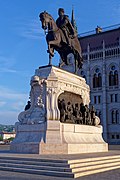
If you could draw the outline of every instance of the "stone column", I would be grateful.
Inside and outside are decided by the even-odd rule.
[[[106,86],[106,82],[107,84],[106,79],[106,69],[105,54],[105,43],[103,39],[103,68],[102,83],[102,93],[103,91],[102,100],[102,104],[103,110],[102,108],[103,120],[103,130],[104,134],[103,132],[103,136],[105,140],[106,142],[107,140],[107,99]]]
[[[119,49],[119,53],[120,55],[120,36],[119,39],[119,47],[118,45]],[[119,90],[120,88],[120,77],[119,80],[118,84],[119,82]],[[119,68],[120,66],[120,60],[119,62]],[[119,57],[119,55],[117,56]]]
[[[47,110],[47,119],[50,120],[58,120],[60,119],[60,115],[58,107],[57,103],[58,105],[58,97],[60,93],[57,88],[58,87],[54,88],[56,87],[53,88],[51,87],[47,87],[47,91],[46,102],[47,108],[46,106]]]
[[[90,45],[88,43],[87,50],[87,83],[90,87]]]

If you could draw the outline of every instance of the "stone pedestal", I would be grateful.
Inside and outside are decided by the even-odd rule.
[[[104,152],[108,151],[108,147],[107,143],[105,143],[102,137],[102,126],[97,127],[93,126],[82,125],[74,124],[61,123],[58,121],[51,120],[46,123],[44,123],[37,125],[20,125],[18,126],[17,135],[15,139],[11,144],[11,151],[14,152],[25,153],[46,154],[77,154],[81,153],[100,152]]]
[[[25,125],[18,125],[17,128],[17,132],[16,137],[13,142],[12,142],[10,146],[10,150],[13,152],[24,153],[32,153],[39,154],[39,146],[40,142],[45,142],[46,134],[46,123],[42,123],[38,125],[34,124],[30,125],[23,124]]]
[[[31,103],[31,107],[27,110],[20,113],[18,117],[19,122],[16,123],[16,137],[11,144],[10,148],[12,152],[30,153],[45,154],[74,154],[78,153],[99,152],[104,152],[108,150],[107,145],[102,138],[102,127],[98,125],[100,123],[96,123],[96,126],[91,126],[85,125],[75,124],[74,119],[71,124],[65,123],[60,123],[60,112],[58,108],[58,99],[64,98],[66,104],[69,99],[72,103],[72,105],[83,103],[85,105],[89,105],[90,99],[89,93],[90,89],[83,78],[71,73],[56,67],[52,66],[44,66],[46,67],[41,67],[35,71],[35,75],[31,79],[30,85],[31,85],[30,97]],[[99,122],[98,117],[96,117],[96,122]]]
[[[48,123],[49,125],[47,126],[49,126],[47,130],[46,143],[42,142],[41,144],[40,142],[40,154],[77,154],[82,153],[101,152],[106,152],[108,151],[108,147],[107,143],[105,143],[102,137],[102,126],[97,127],[93,126],[81,125],[75,124],[59,123],[56,121],[49,121]],[[55,128],[54,126],[55,124]]]

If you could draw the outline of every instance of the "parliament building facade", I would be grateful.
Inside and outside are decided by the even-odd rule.
[[[80,35],[79,36],[79,40],[81,45],[83,58],[84,59],[83,68],[79,71],[79,75],[85,78],[87,83],[90,87],[90,93],[91,105],[95,105],[94,106],[96,110],[96,115],[100,117],[103,128],[104,133],[103,135],[105,140],[110,144],[120,144],[120,26],[117,27],[112,29],[102,31],[102,29],[98,27],[96,28],[96,32],[91,34],[85,35],[86,34]]]

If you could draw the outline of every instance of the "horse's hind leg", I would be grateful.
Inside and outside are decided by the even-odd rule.
[[[83,65],[83,58],[81,57],[79,57],[78,64],[78,68],[81,69]]]
[[[77,54],[74,50],[74,69],[75,67],[74,73],[77,74],[78,68],[78,52]]]
[[[77,74],[78,70],[78,62],[76,58],[75,60],[75,74]]]
[[[83,59],[79,53],[78,52],[74,55],[76,62],[77,65],[75,66],[79,68],[77,69],[81,69],[83,64]]]
[[[69,64],[67,56],[64,52],[64,54],[59,52],[61,58],[63,62],[67,65]]]

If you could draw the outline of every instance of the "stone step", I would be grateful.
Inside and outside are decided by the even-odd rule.
[[[22,164],[12,163],[8,162],[10,163],[4,163],[6,162],[2,163],[0,161],[0,167],[6,167],[19,168],[28,169],[43,170],[50,171],[54,171],[58,172],[56,171],[61,172],[71,172],[73,171],[69,168],[63,167],[65,166],[61,167],[59,167],[58,168],[57,163],[56,166],[53,167],[48,165],[44,166],[33,165],[32,163],[32,165],[28,164],[30,165]]]
[[[76,168],[88,166],[93,166],[102,164],[106,164],[114,162],[120,162],[120,158],[117,157],[115,158],[116,157],[108,159],[105,159],[101,160],[103,159],[96,160],[96,161],[91,159],[91,161],[87,161],[83,162],[84,161],[75,163],[70,164],[70,168]]]
[[[101,168],[92,170],[89,171],[86,171],[82,172],[74,173],[74,178],[76,178],[80,177],[94,174],[103,172],[112,170],[119,169],[120,167],[120,165],[116,166],[115,166],[103,168],[99,169]]]
[[[63,160],[58,159],[54,159],[44,158],[39,157],[41,158],[34,158],[28,157],[30,158],[26,157],[26,158],[19,157],[7,156],[3,157],[5,156],[0,156],[0,161],[2,159],[6,160],[4,159],[11,160],[16,160],[25,161],[23,160],[28,161],[42,162],[47,162],[60,163],[66,163],[69,161],[62,159]],[[25,154],[24,155],[25,157]]]
[[[99,169],[103,168],[107,168],[111,167],[120,166],[120,160],[116,161],[118,162],[106,163],[106,161],[103,165],[103,163],[98,165],[87,165],[86,163],[86,166],[77,168],[73,168],[72,171],[73,172],[75,173],[80,172],[91,170]]]
[[[73,174],[74,172],[74,178],[76,178],[84,176],[93,174],[107,171],[116,169],[120,168],[120,155],[116,155],[114,156],[98,157],[94,158],[93,156],[93,158],[89,158],[74,160],[68,160],[69,165],[70,163],[70,169],[71,167]]]
[[[75,163],[85,162],[98,161],[105,160],[109,159],[120,158],[120,155],[108,155],[101,157],[100,158],[98,154],[98,157],[93,158],[93,157],[86,158],[82,159],[84,158],[78,159],[76,159],[68,160],[69,165],[70,164],[74,164],[72,163],[76,164]]]
[[[29,173],[41,175],[52,176],[66,178],[75,178],[84,176],[97,173],[103,172],[111,170],[120,168],[120,155],[106,155],[108,156],[88,157],[82,158],[82,156],[81,155],[81,159],[64,160],[58,159],[44,158],[38,157],[40,158],[32,158],[10,157],[0,157],[0,170],[7,171],[19,172],[24,173]]]
[[[17,172],[24,173],[34,174],[41,175],[52,176],[56,177],[69,178],[74,178],[74,174],[71,172],[61,172],[55,171],[41,170],[29,169],[19,168],[13,167],[15,168],[11,167],[0,167],[0,170],[5,171]]]
[[[11,158],[7,160],[7,158],[3,159],[0,158],[0,163],[11,163],[16,164],[29,165],[44,166],[57,167],[61,168],[59,167],[69,168],[69,164],[67,162],[65,163],[61,162],[60,164],[59,160],[57,163],[57,161],[53,161],[49,160],[46,161],[46,158],[44,163],[43,158],[42,161],[36,161],[31,159],[30,161],[30,159],[28,160],[14,159],[12,160]]]

